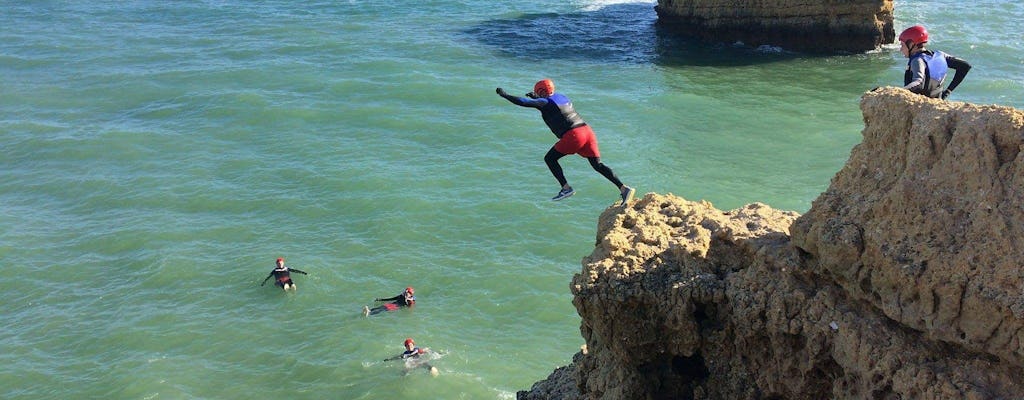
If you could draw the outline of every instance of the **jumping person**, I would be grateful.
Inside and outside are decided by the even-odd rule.
[[[929,39],[928,33],[924,26],[916,25],[903,31],[898,38],[901,43],[901,53],[908,58],[908,64],[904,77],[904,88],[927,97],[946,99],[952,92],[960,84],[971,68],[970,64],[964,60],[939,51],[931,51],[924,48]],[[950,67],[956,71],[954,76],[948,87],[943,91],[943,82]]]
[[[383,360],[386,361],[390,361],[402,359],[405,360],[415,360],[413,367],[419,367],[421,366],[429,370],[432,375],[438,375],[438,370],[425,361],[419,361],[422,355],[430,352],[430,348],[420,348],[415,346],[415,341],[411,338],[406,338],[404,342],[405,351],[398,355]]]
[[[544,122],[559,140],[553,146],[543,158],[552,174],[561,186],[560,192],[551,200],[557,201],[572,196],[576,191],[568,184],[558,160],[566,155],[577,154],[586,158],[594,169],[611,182],[619,189],[623,207],[633,196],[636,190],[623,184],[611,169],[601,162],[598,141],[592,129],[575,110],[569,98],[561,93],[556,93],[553,82],[548,78],[536,83],[532,92],[523,97],[509,95],[503,88],[496,88],[496,93],[510,102],[519,106],[539,109]]]
[[[300,273],[304,275],[308,275],[306,272],[285,266],[283,258],[277,258],[276,262],[276,266],[264,280],[261,284],[261,286],[265,285],[266,281],[272,277],[275,277],[275,285],[281,287],[283,290],[296,289],[297,287],[290,277],[290,272]]]
[[[414,287],[407,287],[403,292],[396,296],[388,298],[378,298],[373,301],[392,301],[392,303],[388,303],[371,309],[367,306],[364,306],[363,312],[364,316],[381,313],[382,312],[395,310],[401,307],[410,307],[414,305],[416,300],[414,294]]]

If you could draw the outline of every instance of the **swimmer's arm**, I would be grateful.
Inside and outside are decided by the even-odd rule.
[[[502,97],[512,103],[523,107],[540,108],[547,104],[548,100],[545,98],[533,98],[521,97],[510,95],[500,88],[498,88],[497,93]]]

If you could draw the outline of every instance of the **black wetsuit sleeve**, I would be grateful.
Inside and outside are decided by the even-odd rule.
[[[956,71],[954,76],[946,90],[953,91],[963,80],[972,67],[967,61],[950,55],[946,55],[946,60],[948,67],[953,69]]]
[[[538,109],[542,107],[548,103],[548,100],[545,98],[531,99],[531,98],[515,96],[504,93],[499,93],[499,95],[507,100],[512,103],[523,107],[538,108]]]
[[[402,297],[403,299],[403,295],[399,295],[389,298],[379,298],[375,300],[380,301],[396,301],[401,299]]]
[[[262,281],[261,285],[263,284],[272,277],[274,276],[274,272],[272,272]]]
[[[289,266],[289,271],[292,272],[300,273],[304,275],[308,275],[307,273],[301,270],[296,269],[294,268],[290,268]]]

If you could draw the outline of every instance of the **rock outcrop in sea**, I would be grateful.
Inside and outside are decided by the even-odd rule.
[[[897,88],[885,88],[863,95],[864,139],[804,216],[755,203],[728,212],[677,196],[649,193],[625,209],[609,208],[599,217],[596,246],[570,284],[586,344],[570,365],[557,370],[549,378],[518,394],[518,399],[1024,399],[1024,112],[1012,108],[928,99]]]
[[[895,41],[893,22],[893,0],[659,0],[656,7],[659,25],[704,39],[730,43],[739,41],[751,46],[767,45],[780,47],[790,50],[814,53],[864,52]]]

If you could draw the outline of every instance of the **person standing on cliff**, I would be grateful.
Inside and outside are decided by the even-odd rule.
[[[575,195],[575,190],[568,184],[558,160],[566,155],[577,154],[588,159],[592,168],[610,181],[619,189],[623,207],[632,199],[635,189],[623,184],[611,169],[601,162],[597,138],[590,127],[575,110],[569,98],[561,93],[556,93],[554,83],[549,79],[543,79],[535,84],[534,91],[523,97],[509,95],[503,88],[496,88],[496,93],[510,102],[519,106],[539,109],[542,118],[554,135],[559,139],[546,154],[544,159],[550,171],[561,186],[560,192],[551,200],[556,201]]]
[[[904,88],[914,93],[920,94],[928,97],[946,99],[952,92],[960,84],[971,68],[970,64],[964,60],[939,51],[931,51],[924,48],[929,39],[928,33],[924,26],[916,25],[903,31],[898,38],[901,43],[901,53],[909,59],[908,64],[904,77]],[[956,71],[947,89],[943,90],[943,82],[950,67]]]

